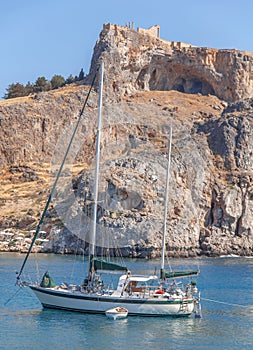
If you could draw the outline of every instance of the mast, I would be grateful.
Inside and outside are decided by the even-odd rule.
[[[82,116],[86,106],[95,81],[97,75],[97,71],[96,71],[89,90],[87,95],[83,106],[78,118],[78,120],[75,127],[69,143],[67,149],[60,167],[58,172],[54,183],[47,201],[39,222],[36,228],[36,230],[33,238],[29,248],[22,265],[19,272],[17,272],[16,283],[17,284],[19,284],[20,277],[22,273],[32,249],[40,231],[40,229],[44,221],[49,205],[51,201],[61,174],[68,155],[73,141],[82,118]]]
[[[168,147],[168,159],[166,177],[166,181],[165,198],[164,209],[163,228],[163,232],[162,247],[161,266],[161,270],[160,277],[161,279],[165,279],[165,272],[164,268],[165,262],[165,247],[166,243],[165,239],[166,231],[167,218],[168,202],[169,181],[170,170],[171,160],[171,153],[172,133],[172,127],[170,126],[169,138]]]
[[[98,109],[97,135],[96,144],[96,160],[95,171],[94,194],[94,204],[93,211],[92,226],[91,233],[90,252],[89,271],[90,275],[94,270],[94,263],[93,258],[95,254],[96,231],[97,215],[98,190],[99,165],[100,157],[100,143],[101,125],[102,103],[103,81],[104,69],[104,65],[103,61],[101,61],[100,68],[99,86]]]

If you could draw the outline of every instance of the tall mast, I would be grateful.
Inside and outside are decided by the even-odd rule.
[[[97,127],[96,150],[96,160],[95,171],[94,194],[94,205],[93,209],[92,228],[91,232],[90,253],[90,257],[89,272],[93,272],[94,270],[94,265],[93,258],[95,254],[96,231],[97,216],[97,212],[98,190],[98,182],[99,172],[100,150],[100,143],[101,125],[102,103],[103,81],[104,69],[104,65],[103,61],[101,61],[100,68],[99,88],[98,107],[98,118]]]
[[[38,236],[49,206],[56,188],[59,179],[61,174],[68,155],[73,141],[78,129],[78,127],[80,123],[91,92],[97,75],[97,70],[94,76],[89,90],[85,100],[84,104],[80,113],[78,119],[66,151],[63,160],[59,169],[54,183],[47,201],[39,222],[36,228],[36,231],[33,238],[29,248],[22,265],[19,272],[17,272],[16,283],[19,284],[19,281],[22,273],[36,240]]]
[[[168,148],[168,159],[166,177],[166,183],[165,196],[164,209],[163,228],[162,248],[161,265],[161,279],[165,279],[165,273],[164,269],[165,261],[165,249],[166,243],[165,239],[166,231],[167,218],[168,202],[169,181],[170,170],[171,160],[171,153],[172,133],[172,127],[170,127],[169,137]]]

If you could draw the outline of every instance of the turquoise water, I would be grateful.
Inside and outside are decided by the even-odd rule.
[[[0,349],[52,349],[56,350],[69,349],[132,349],[253,349],[253,258],[184,259],[172,260],[171,264],[176,268],[194,268],[199,265],[201,273],[198,279],[198,286],[201,291],[202,298],[202,319],[188,318],[152,318],[130,317],[124,320],[112,321],[101,315],[93,315],[51,310],[43,310],[40,304],[28,288],[19,288],[15,286],[15,271],[19,269],[23,260],[24,255],[1,253],[0,258]],[[71,273],[73,283],[80,281],[85,274],[87,263],[83,264],[82,259],[71,256],[39,255],[42,274],[46,268],[57,282],[67,281],[66,276]],[[145,269],[153,273],[155,268],[159,268],[159,261],[129,260],[126,265],[134,271],[141,272]],[[36,260],[32,258],[26,270],[28,277],[34,269]]]

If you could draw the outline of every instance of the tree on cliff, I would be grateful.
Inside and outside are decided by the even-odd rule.
[[[10,84],[6,90],[6,94],[3,96],[6,100],[11,98],[27,96],[32,93],[36,93],[58,88],[63,86],[66,84],[70,84],[84,79],[84,72],[82,68],[78,76],[75,76],[71,75],[65,80],[63,76],[59,75],[54,75],[50,81],[49,81],[44,77],[38,77],[35,83],[32,83],[28,82],[25,86],[20,83],[16,83]]]
[[[6,99],[18,97],[25,96],[27,95],[27,93],[26,89],[22,84],[18,83],[12,83],[14,84],[10,84],[6,90],[7,91],[4,97]]]
[[[51,83],[47,81],[45,77],[39,77],[36,81],[34,87],[34,92],[38,92],[47,91],[51,89]]]
[[[54,75],[51,80],[51,87],[52,89],[56,89],[63,86],[64,84],[65,86],[65,81],[64,77],[63,77],[60,75]]]
[[[82,68],[79,74],[78,80],[83,80],[84,78],[84,73],[83,68]]]
[[[28,82],[25,87],[26,93],[26,95],[30,95],[29,94],[34,92],[34,85],[32,84],[28,81]]]
[[[65,83],[68,84],[74,83],[76,81],[75,76],[74,78],[72,74],[70,75],[69,76],[66,80]]]

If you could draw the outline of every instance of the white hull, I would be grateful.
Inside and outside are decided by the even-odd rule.
[[[127,318],[127,314],[114,314],[106,313],[106,316],[110,319],[116,320],[119,319],[123,319]]]
[[[98,295],[74,291],[62,290],[51,288],[44,288],[32,285],[29,285],[41,303],[43,307],[47,308],[60,309],[71,311],[75,311],[87,313],[100,313],[104,314],[109,309],[121,306],[128,310],[128,315],[151,316],[188,316],[194,312],[194,302],[192,298],[184,299],[184,303],[181,299],[174,300],[170,300],[167,298],[157,298],[117,297],[106,295]]]

